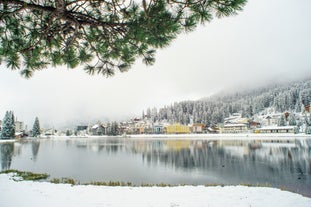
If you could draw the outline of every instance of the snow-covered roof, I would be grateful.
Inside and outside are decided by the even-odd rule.
[[[92,125],[92,129],[95,129],[99,127],[99,125],[97,124],[93,126]]]

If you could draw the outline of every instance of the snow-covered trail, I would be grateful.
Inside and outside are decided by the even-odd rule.
[[[124,207],[193,207],[218,207],[228,206],[233,207],[237,206],[248,207],[276,206],[287,207],[311,207],[311,199],[297,194],[272,188],[260,187],[230,186],[223,187],[219,186],[215,187],[193,186],[169,187],[118,187],[96,186],[73,186],[66,184],[53,184],[45,182],[37,182],[27,181],[15,182],[10,175],[0,174],[0,206],[7,207],[64,207]]]

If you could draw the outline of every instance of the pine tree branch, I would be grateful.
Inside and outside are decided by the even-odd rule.
[[[2,4],[14,6],[19,6],[23,9],[28,9],[40,11],[50,12],[54,12],[56,9],[55,7],[49,6],[43,6],[39,4],[35,4],[29,3],[25,1],[17,0],[0,0],[0,4]]]

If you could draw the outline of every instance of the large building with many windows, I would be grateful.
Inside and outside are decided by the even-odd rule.
[[[15,131],[18,132],[23,132],[25,130],[24,123],[20,121],[15,121]]]
[[[248,128],[246,124],[226,124],[222,127],[221,132],[224,133],[246,133],[248,132]]]
[[[177,124],[172,124],[174,125],[169,125],[165,127],[165,132],[168,134],[185,134],[190,133],[190,127],[185,125]]]
[[[296,126],[270,126],[261,128],[255,130],[255,133],[295,133],[297,131]]]

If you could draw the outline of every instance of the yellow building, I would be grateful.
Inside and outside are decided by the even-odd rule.
[[[183,134],[190,133],[190,127],[185,125],[175,124],[171,125],[166,126],[166,133],[169,134]]]

